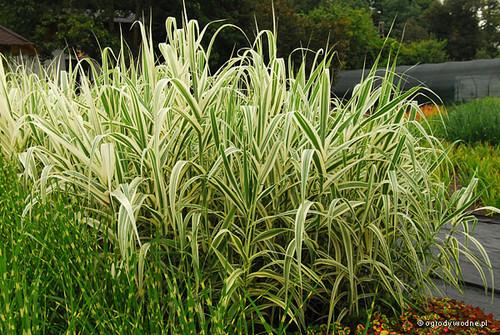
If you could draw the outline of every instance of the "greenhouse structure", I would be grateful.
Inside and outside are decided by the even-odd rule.
[[[500,96],[500,59],[482,59],[478,60],[455,62],[449,62],[433,64],[422,64],[410,66],[400,66],[396,67],[397,76],[401,83],[403,90],[416,86],[421,86],[430,89],[434,94],[425,91],[421,92],[428,96],[420,96],[421,102],[432,101],[439,103],[449,104],[465,102],[477,98],[488,96]],[[368,74],[369,69],[364,70],[357,70],[341,71],[336,78],[336,83],[333,88],[333,93],[337,96],[343,98],[349,98],[355,85],[359,83],[362,77]],[[380,69],[376,71],[379,76],[384,76],[385,69]]]

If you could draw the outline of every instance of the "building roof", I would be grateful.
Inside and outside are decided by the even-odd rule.
[[[0,45],[19,46],[33,46],[34,44],[25,38],[9,29],[5,27],[0,25]]]

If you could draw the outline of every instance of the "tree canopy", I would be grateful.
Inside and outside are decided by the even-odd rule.
[[[346,68],[358,68],[371,63],[376,57],[388,34],[400,51],[400,63],[417,63],[499,57],[500,25],[500,6],[498,0],[378,0],[190,0],[184,2],[189,17],[195,17],[203,24],[218,20],[237,25],[248,35],[254,34],[257,26],[261,29],[273,29],[273,12],[276,17],[279,55],[286,56],[301,47],[316,49],[328,47],[336,51],[337,65]],[[100,46],[118,47],[120,40],[120,25],[116,19],[130,14],[144,21],[151,30],[154,41],[159,42],[165,39],[164,19],[169,16],[181,17],[184,6],[182,0],[111,0],[102,2],[97,0],[20,0],[14,1],[0,0],[0,23],[27,37],[36,44],[41,56],[49,56],[53,50],[67,47],[94,57],[98,55]],[[235,29],[228,29],[218,37],[213,60],[215,65],[221,65],[233,51],[247,44],[243,33]],[[137,51],[137,32],[130,25],[121,27],[132,50]],[[212,34],[223,22],[211,26],[207,33]]]

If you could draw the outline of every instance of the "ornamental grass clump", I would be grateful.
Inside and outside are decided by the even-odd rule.
[[[494,146],[486,143],[466,144],[460,143],[453,146],[448,154],[453,165],[453,187],[458,187],[458,185],[465,185],[474,177],[479,178],[478,190],[481,195],[479,200],[482,205],[487,205],[496,207],[500,207],[500,144]]]
[[[449,108],[449,112],[443,116],[444,125],[437,124],[437,133],[442,137],[452,141],[462,141],[468,144],[473,144],[481,142],[496,145],[500,144],[500,97],[484,97],[486,98],[477,99]]]
[[[433,290],[433,276],[457,287],[462,274],[457,259],[463,256],[475,264],[484,281],[492,266],[482,245],[470,235],[468,227],[475,219],[466,211],[474,201],[475,180],[449,197],[447,185],[439,181],[440,166],[446,162],[446,155],[438,141],[428,135],[415,119],[420,110],[416,101],[417,89],[401,93],[393,82],[394,72],[388,71],[378,86],[374,70],[355,88],[351,100],[344,102],[331,98],[330,54],[314,53],[313,68],[294,68],[276,54],[276,36],[270,31],[260,31],[252,45],[236,54],[214,73],[208,66],[213,40],[202,40],[206,32],[193,20],[184,22],[181,28],[172,17],[166,20],[167,40],[157,46],[163,60],[156,59],[151,37],[142,30],[142,51],[135,62],[124,48],[116,55],[104,48],[101,65],[84,59],[66,72],[48,71],[33,75],[25,66],[0,68],[0,137],[3,154],[20,160],[23,176],[33,189],[24,213],[37,203],[47,202],[53,189],[63,190],[77,199],[82,207],[81,222],[101,230],[103,238],[109,239],[119,253],[119,261],[108,271],[132,273],[131,281],[140,299],[148,299],[144,289],[152,275],[150,264],[162,264],[168,292],[178,301],[188,300],[193,321],[185,327],[194,333],[283,332],[288,328],[302,329],[314,322],[327,323],[361,313],[375,305],[396,311]],[[437,234],[445,224],[452,227],[447,237]],[[176,325],[176,313],[167,316]]]

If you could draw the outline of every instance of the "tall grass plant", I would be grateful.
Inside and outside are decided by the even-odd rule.
[[[445,115],[440,119],[431,120],[439,136],[450,141],[461,141],[468,144],[472,144],[481,142],[496,145],[500,144],[500,97],[487,97],[450,107]]]
[[[492,274],[490,261],[482,245],[470,234],[469,226],[475,219],[467,210],[474,201],[475,180],[449,197],[447,186],[439,180],[440,167],[447,158],[441,144],[426,132],[415,119],[420,110],[415,100],[417,89],[402,93],[393,82],[394,71],[387,71],[379,86],[373,70],[354,90],[351,100],[344,102],[331,98],[330,54],[312,53],[314,67],[293,68],[290,62],[276,56],[276,36],[270,31],[260,31],[250,46],[240,51],[215,73],[208,66],[213,40],[203,41],[206,30],[193,20],[179,24],[172,17],[166,20],[167,40],[158,46],[163,60],[157,61],[150,36],[142,29],[142,50],[137,60],[133,62],[124,47],[118,55],[104,48],[101,65],[84,59],[67,71],[48,70],[37,75],[24,66],[0,66],[0,141],[3,154],[20,162],[22,177],[33,190],[23,214],[27,218],[37,204],[47,203],[56,189],[77,200],[82,223],[100,232],[94,243],[107,240],[120,254],[107,272],[126,275],[137,299],[149,299],[148,287],[157,270],[164,279],[172,299],[166,306],[176,304],[192,318],[180,318],[169,312],[155,321],[169,320],[198,333],[253,332],[258,331],[282,333],[291,327],[304,330],[310,322],[329,322],[365,313],[372,305],[395,311],[433,291],[435,276],[458,288],[461,274],[458,258],[466,257],[475,265],[483,279]],[[453,227],[444,239],[438,233],[444,225]],[[470,245],[481,251],[473,254]],[[467,245],[458,237],[466,236]]]

